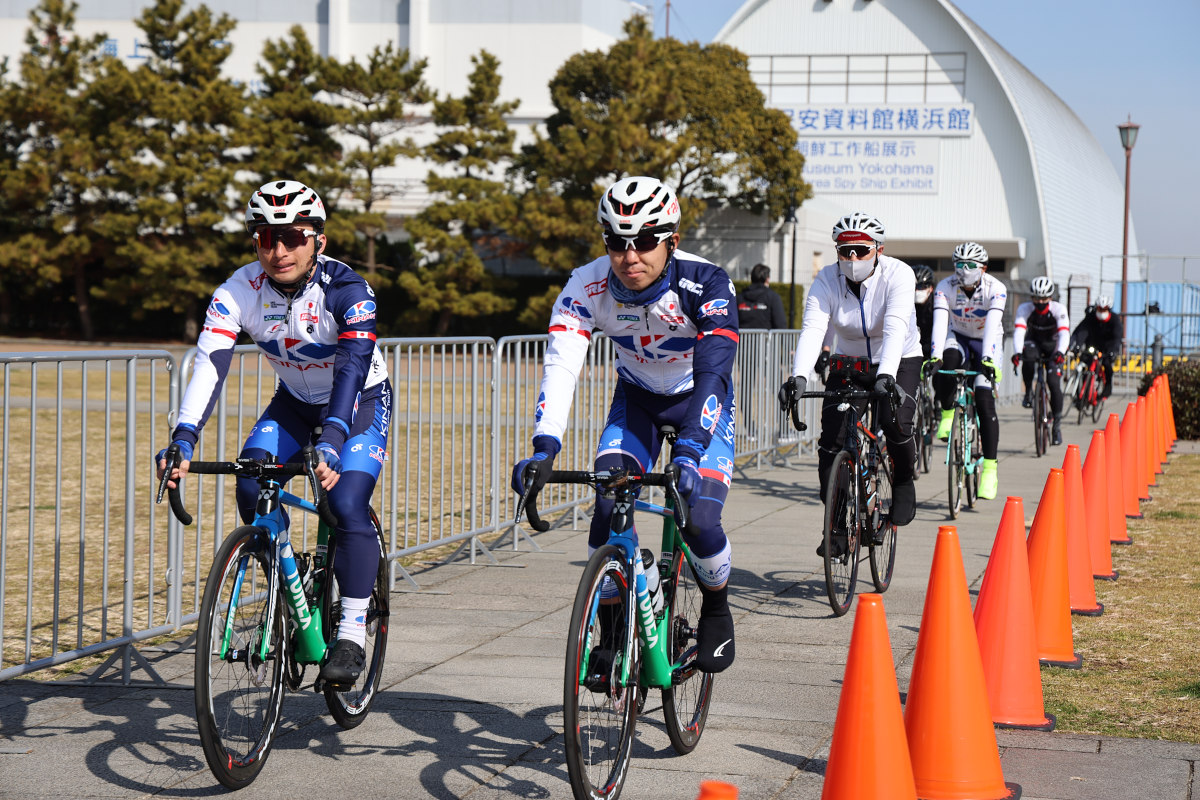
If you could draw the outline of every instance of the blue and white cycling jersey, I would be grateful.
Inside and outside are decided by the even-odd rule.
[[[697,461],[709,445],[724,403],[733,395],[731,377],[738,340],[736,294],[727,273],[717,265],[682,251],[675,251],[665,270],[669,285],[657,299],[644,306],[620,303],[608,289],[611,262],[607,255],[575,270],[555,303],[549,326],[549,339],[536,417],[535,436],[546,435],[562,441],[577,381],[594,331],[604,331],[615,345],[618,374],[623,381],[658,395],[670,396],[693,392],[681,430],[676,452],[690,453]]]
[[[1003,283],[985,272],[974,292],[968,293],[960,285],[958,276],[954,275],[939,282],[935,290],[931,350],[933,357],[940,358],[948,339],[956,340],[960,337],[981,340],[981,359],[990,359],[997,362],[1002,359],[1003,326],[1002,319],[1006,301],[1006,289]]]
[[[198,432],[212,411],[231,363],[232,351],[240,332],[246,332],[274,368],[281,384],[296,399],[306,404],[328,406],[322,419],[337,418],[347,429],[353,421],[360,394],[387,381],[387,368],[376,343],[375,294],[363,278],[341,262],[321,255],[309,283],[290,298],[274,287],[257,260],[242,267],[214,292],[199,339],[193,374],[183,398],[178,423],[194,425]]]

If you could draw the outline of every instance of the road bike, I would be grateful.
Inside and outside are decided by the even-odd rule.
[[[1082,424],[1086,416],[1096,423],[1100,422],[1105,401],[1103,390],[1102,353],[1091,346],[1087,346],[1081,352],[1072,377],[1070,397],[1078,413],[1077,424]]]
[[[1048,366],[1045,358],[1039,357],[1036,364],[1033,384],[1031,388],[1032,418],[1034,427],[1035,449],[1036,454],[1039,458],[1047,452],[1051,441],[1051,428],[1053,420],[1052,402],[1046,372]]]
[[[929,473],[932,463],[933,450],[940,414],[935,404],[929,379],[922,373],[918,386],[916,408],[914,419],[914,436],[916,437],[917,463],[920,472]]]
[[[946,450],[946,459],[948,482],[948,504],[951,519],[956,519],[963,507],[964,497],[967,508],[973,508],[978,495],[978,489],[983,460],[979,422],[975,401],[974,379],[982,373],[965,369],[939,370],[939,374],[952,376],[956,380],[953,404],[953,418]]]
[[[195,712],[204,754],[214,777],[228,789],[242,789],[254,781],[265,764],[278,730],[284,690],[312,689],[323,694],[331,715],[344,730],[362,723],[377,694],[385,658],[389,611],[388,567],[382,530],[373,510],[369,513],[379,542],[381,560],[367,611],[366,667],[354,685],[332,685],[317,678],[306,687],[303,676],[308,665],[320,666],[336,639],[342,611],[332,568],[337,556],[336,523],[316,475],[317,456],[311,445],[302,450],[303,462],[277,463],[272,456],[228,462],[190,461],[189,474],[231,474],[259,482],[255,521],[231,531],[218,549],[207,578],[199,615],[195,656]],[[320,516],[314,553],[294,552],[284,505]],[[179,445],[172,445],[166,452],[168,467],[159,486],[158,503],[167,489],[173,514],[186,526],[193,520],[183,505],[180,488],[167,488],[167,477],[179,463]],[[313,504],[282,489],[288,477],[305,474],[317,503]]]
[[[552,471],[548,483],[593,484],[602,495],[614,498],[608,541],[591,555],[584,569],[574,601],[568,634],[564,676],[564,729],[568,774],[576,800],[615,800],[621,792],[629,765],[637,716],[643,709],[649,688],[661,689],[667,734],[676,753],[690,754],[701,738],[712,698],[713,675],[696,669],[697,633],[701,595],[680,530],[688,525],[688,507],[677,491],[678,467],[670,463],[663,473],[639,474],[628,469],[605,471]],[[655,566],[652,552],[639,548],[633,524],[635,510],[663,516],[662,553]],[[550,525],[539,517],[527,475],[517,511],[518,521],[523,510],[534,530],[545,531]],[[662,506],[637,498],[641,486],[663,486],[668,500]],[[647,577],[648,570],[657,570],[659,589],[653,595]],[[675,431],[664,426],[663,432],[672,443]]]
[[[891,519],[893,467],[885,448],[883,431],[877,421],[878,402],[892,401],[888,395],[861,388],[861,384],[870,379],[865,372],[843,371],[842,375],[860,386],[801,393],[798,398],[819,398],[837,400],[837,410],[843,413],[843,446],[833,461],[826,486],[823,534],[823,558],[828,601],[836,617],[848,612],[854,594],[863,543],[867,546],[872,578],[876,591],[884,593],[890,584],[896,557],[897,530]],[[798,402],[791,405],[792,423],[799,432],[808,427],[799,417]],[[859,411],[859,405],[865,402],[865,413]]]

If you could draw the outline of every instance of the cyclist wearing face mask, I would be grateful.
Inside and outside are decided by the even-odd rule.
[[[999,280],[986,273],[988,254],[982,246],[974,242],[964,242],[955,248],[953,255],[955,273],[939,283],[935,291],[931,371],[941,368],[950,370],[964,367],[982,373],[975,378],[975,401],[979,418],[983,460],[978,493],[979,498],[995,499],[998,489],[998,464],[997,460],[999,425],[995,409],[994,382],[1001,374],[996,364],[1002,359],[1003,319],[1007,290]],[[953,403],[956,384],[953,376],[934,374],[935,398],[943,410],[937,433],[938,439],[947,440],[953,418]]]
[[[912,429],[922,357],[914,304],[915,272],[904,262],[883,254],[885,231],[879,219],[857,211],[840,219],[832,228],[838,261],[821,269],[807,295],[800,338],[795,353],[792,375],[779,390],[779,402],[786,413],[807,387],[807,377],[813,370],[824,343],[832,332],[837,336],[837,351],[830,359],[830,363],[860,363],[868,374],[875,390],[889,393],[897,401],[895,415],[889,402],[879,402],[878,413],[894,468],[891,519],[898,527],[910,523],[915,513],[914,469],[916,453]],[[838,411],[838,401],[827,399],[822,407],[821,432],[818,441],[818,476],[823,501],[832,463],[841,448],[844,412]],[[845,373],[832,372],[826,386],[831,390],[847,386],[851,380]],[[823,541],[817,553],[824,556]]]
[[[1047,366],[1047,382],[1050,394],[1053,417],[1052,445],[1062,444],[1061,421],[1063,402],[1061,378],[1070,332],[1068,312],[1065,306],[1052,299],[1056,292],[1055,284],[1049,277],[1041,276],[1031,280],[1032,301],[1023,303],[1017,308],[1014,322],[1013,351],[1012,360],[1014,367],[1021,366],[1025,390],[1022,405],[1026,408],[1032,408],[1031,390],[1037,361],[1042,360]]]
[[[931,355],[931,346],[933,315],[933,294],[936,283],[935,274],[930,267],[923,265],[913,265],[915,280],[915,293],[914,297],[917,324],[920,336],[923,358],[928,359]]]
[[[248,335],[279,376],[276,392],[245,441],[241,458],[261,458],[271,453],[281,462],[293,461],[318,427],[322,428],[315,446],[320,459],[316,471],[339,523],[334,571],[343,608],[336,641],[319,675],[332,686],[351,686],[364,668],[365,615],[378,570],[381,549],[367,510],[386,454],[392,393],[386,366],[376,342],[376,304],[373,289],[347,265],[324,255],[326,210],[315,190],[295,180],[278,180],[262,185],[248,200],[244,220],[258,259],[239,269],[215,291],[198,342],[194,370],[182,400],[171,443],[180,445],[182,462],[172,470],[170,487],[186,475],[200,432],[218,400],[240,332]],[[242,519],[249,524],[254,516],[259,484],[253,479],[237,480],[237,502]],[[164,449],[156,458],[160,478],[167,468]]]
[[[1102,353],[1101,362],[1104,370],[1105,380],[1102,396],[1107,397],[1111,395],[1114,357],[1121,352],[1123,340],[1123,325],[1120,317],[1112,312],[1113,300],[1108,296],[1100,296],[1094,307],[1087,312],[1083,320],[1071,335],[1070,344],[1073,351],[1090,345]]]

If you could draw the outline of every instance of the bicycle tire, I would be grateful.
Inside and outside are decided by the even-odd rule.
[[[948,504],[951,519],[956,519],[962,507],[962,496],[964,485],[964,448],[962,424],[962,407],[955,406],[949,440],[947,444]]]
[[[835,616],[843,616],[850,607],[856,583],[859,560],[859,513],[853,487],[855,463],[846,451],[841,451],[836,457],[829,474],[826,495],[824,527],[824,567],[828,600]],[[834,546],[835,531],[844,531],[846,536],[845,552],[835,556]]]
[[[574,602],[568,634],[564,675],[564,730],[566,761],[573,794],[576,800],[615,800],[621,792],[630,761],[636,721],[638,686],[638,645],[632,648],[634,662],[629,667],[629,685],[613,688],[613,677],[620,672],[620,654],[635,631],[628,623],[633,619],[629,607],[634,597],[633,582],[621,548],[607,544],[595,551],[584,568]],[[588,641],[598,651],[601,644],[609,644],[613,656],[607,680],[580,679],[589,665]],[[614,627],[605,633],[601,619],[600,596],[606,577],[615,585],[617,603],[603,605]]]
[[[964,453],[964,478],[966,494],[966,503],[968,508],[974,508],[978,497],[978,491],[982,466],[981,454],[982,450],[978,417],[973,404],[970,408],[973,420],[965,422]]]
[[[385,661],[390,609],[390,596],[388,566],[386,555],[387,548],[379,521],[374,511],[370,510],[370,518],[377,535],[380,552],[380,559],[375,582],[366,615],[367,635],[365,646],[366,667],[353,686],[343,691],[326,684],[322,689],[329,711],[339,726],[347,730],[357,727],[365,718],[377,694]],[[328,643],[336,641],[341,611],[335,580],[331,574],[325,583],[325,597],[322,605],[325,615],[325,629]],[[336,560],[336,536],[332,557]]]
[[[697,670],[693,667],[690,672],[675,676],[671,687],[662,689],[662,700],[667,733],[673,747],[678,754],[686,755],[694,749],[703,732],[712,697],[713,675]],[[665,619],[666,651],[673,664],[681,662],[688,650],[695,648],[701,596],[692,567],[681,550],[676,550],[672,559],[668,595],[665,600],[670,610],[669,616]]]
[[[1095,397],[1095,374],[1089,370],[1084,376],[1081,386],[1080,393],[1080,400],[1078,407],[1077,424],[1082,424],[1085,418],[1090,415]]]
[[[933,404],[926,390],[922,390],[922,401],[925,409],[923,426],[917,429],[920,433],[919,449],[922,453],[923,471],[928,475],[932,464],[933,448],[936,432],[936,416]]]
[[[229,534],[219,548],[208,575],[200,609],[195,656],[195,713],[201,742],[209,768],[220,783],[230,789],[242,789],[254,781],[266,763],[276,733],[284,691],[284,671],[288,655],[286,647],[286,599],[278,582],[272,599],[270,590],[273,562],[266,549],[268,544],[265,534],[255,526],[241,526]],[[230,621],[225,614],[235,588],[240,600]],[[263,659],[263,628],[269,617],[272,634]],[[223,658],[220,654],[222,638],[227,629],[231,635],[230,648]],[[241,581],[237,576],[244,566]]]
[[[869,544],[869,560],[873,584],[877,592],[884,593],[890,585],[895,563],[897,536],[897,526],[892,523],[891,512],[893,497],[893,481],[890,461],[884,454],[880,453],[882,460],[878,468],[877,507],[881,509],[876,529]]]
[[[1036,456],[1040,457],[1046,453],[1048,441],[1044,434],[1046,411],[1046,403],[1044,393],[1039,385],[1034,398],[1033,414]]]
[[[1106,398],[1098,392],[1095,403],[1092,407],[1091,412],[1092,421],[1098,425],[1103,417],[1103,410]]]
[[[919,476],[923,471],[924,452],[922,447],[924,439],[924,419],[923,404],[918,396],[914,413],[913,424],[914,437],[916,441],[916,449],[914,466],[915,468],[915,476]]]

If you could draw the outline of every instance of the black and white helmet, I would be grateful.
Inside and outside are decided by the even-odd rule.
[[[606,231],[629,237],[634,236],[643,231],[663,233],[674,232],[678,227],[681,216],[679,203],[674,191],[655,177],[633,176],[619,180],[605,191],[598,205],[597,218]]]
[[[1030,286],[1032,296],[1036,299],[1050,299],[1056,294],[1056,287],[1053,281],[1047,276],[1040,276],[1032,280]]]
[[[324,204],[316,191],[301,182],[290,180],[277,180],[266,183],[252,193],[246,206],[245,219],[247,230],[252,234],[260,225],[284,225],[300,222],[310,222],[318,233],[322,231],[327,218]]]
[[[885,240],[885,229],[883,224],[875,217],[862,212],[853,212],[839,219],[833,227],[832,236],[834,242],[839,243],[856,239],[861,240],[864,236],[878,244],[883,244]]]
[[[975,242],[964,242],[956,247],[953,253],[953,260],[957,262],[960,261],[969,261],[984,265],[988,264],[988,255],[986,250],[982,246]]]

